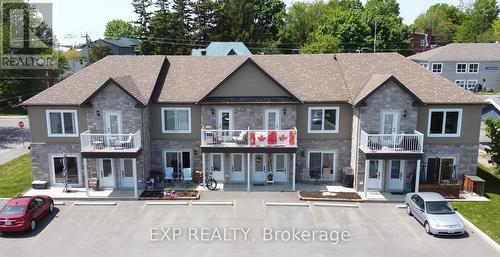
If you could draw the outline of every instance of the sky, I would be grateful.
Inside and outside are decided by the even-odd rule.
[[[103,37],[106,22],[114,19],[133,20],[136,18],[130,0],[30,0],[30,2],[48,2],[53,3],[53,28],[59,43],[63,45],[72,45],[85,42],[83,35],[88,34],[93,41]],[[459,4],[460,0],[397,0],[400,5],[400,14],[403,18],[404,24],[412,24],[418,15],[424,12],[430,6],[436,3],[446,3],[455,5]],[[283,0],[289,6],[298,0]],[[308,2],[314,0],[302,0]]]

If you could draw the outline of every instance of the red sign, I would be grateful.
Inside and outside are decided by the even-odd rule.
[[[18,124],[19,128],[23,128],[24,126],[24,122],[20,121]]]

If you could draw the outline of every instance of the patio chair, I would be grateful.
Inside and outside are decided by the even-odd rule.
[[[127,146],[129,146],[131,144],[132,140],[132,134],[129,134],[127,138],[124,140],[120,140],[120,142],[119,143],[122,148],[127,148]]]
[[[238,144],[245,144],[245,139],[247,132],[248,131],[241,131],[239,135],[240,136],[234,137],[232,138],[235,143]]]
[[[183,181],[185,184],[188,183],[192,183],[193,179],[192,180],[192,175],[191,168],[185,168],[182,170],[183,174]]]
[[[164,178],[166,182],[169,180],[172,182],[174,181],[174,179],[173,175],[174,171],[173,167],[165,167],[164,172]]]

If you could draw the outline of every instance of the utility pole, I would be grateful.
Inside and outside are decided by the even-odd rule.
[[[374,37],[373,50],[375,54],[376,52],[376,46],[377,30],[377,24],[375,18],[374,21]]]

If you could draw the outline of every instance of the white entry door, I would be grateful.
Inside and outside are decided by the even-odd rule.
[[[265,115],[264,128],[266,130],[279,130],[280,128],[280,122],[279,111],[276,109],[269,109],[265,111]]]
[[[234,129],[233,124],[233,111],[229,109],[218,110],[217,125],[217,129],[220,130],[232,130]],[[218,136],[222,136],[225,142],[226,141],[231,140],[231,139],[233,135],[231,132],[223,132],[222,135],[218,135]]]
[[[389,191],[394,192],[400,192],[404,190],[404,173],[405,161],[403,160],[392,160],[390,161],[389,162],[389,170],[388,185]]]
[[[385,134],[397,134],[399,130],[399,112],[397,111],[382,111],[381,124],[380,133]]]
[[[370,160],[369,162],[368,173],[367,189],[377,190],[381,190],[382,182],[383,162],[382,160]]]
[[[288,163],[288,155],[286,154],[274,154],[273,159],[273,177],[275,182],[287,183]]]
[[[122,121],[121,112],[119,111],[106,111],[104,112],[105,134],[122,134]],[[106,137],[106,145],[109,146],[114,146],[119,142],[120,138],[113,136],[110,136]]]
[[[212,153],[210,158],[211,162],[210,166],[213,176],[214,179],[219,182],[224,182],[224,160],[223,156],[225,156],[221,153]]]
[[[133,169],[134,169],[133,164],[133,160],[131,159],[120,159],[120,184],[122,188],[132,188],[134,184]]]
[[[267,154],[257,153],[252,155],[253,181],[254,182],[265,182],[267,178]]]
[[[244,154],[240,153],[234,153],[232,154],[231,155],[231,166],[232,164],[231,171],[231,181],[234,182],[241,182],[245,181],[244,176],[245,167]]]
[[[99,183],[101,188],[114,188],[114,167],[113,159],[100,159],[99,162],[99,171],[100,181]]]

